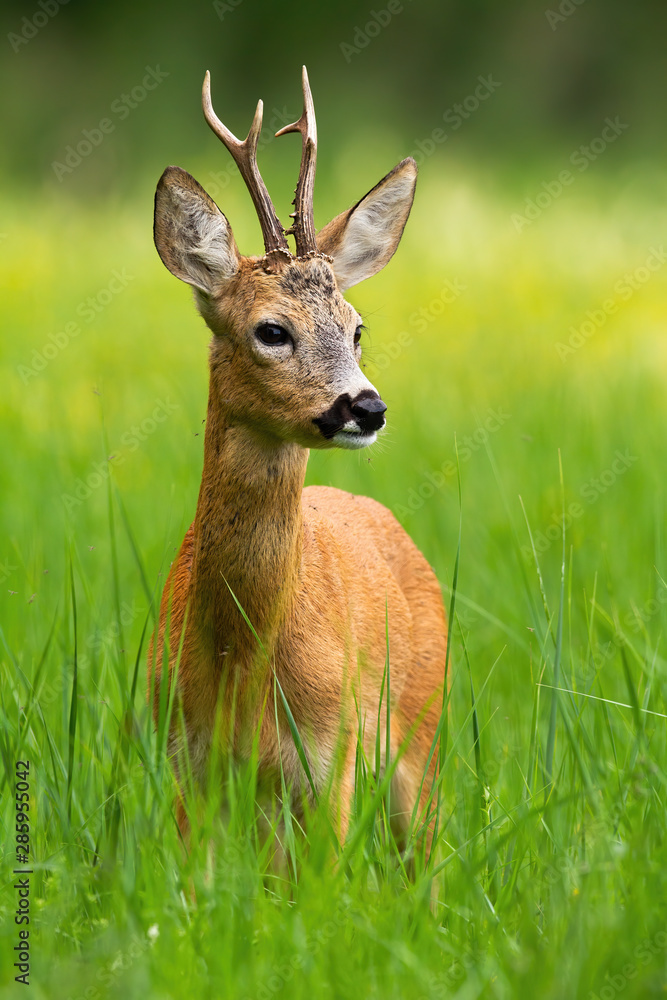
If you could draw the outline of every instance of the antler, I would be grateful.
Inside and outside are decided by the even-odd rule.
[[[295,236],[297,255],[302,256],[318,252],[315,236],[313,209],[313,197],[317,150],[317,134],[314,107],[306,66],[302,68],[302,82],[304,101],[303,113],[298,121],[282,128],[275,135],[279,136],[292,132],[300,132],[302,136],[302,154],[298,181],[296,186],[294,204],[295,210],[291,215],[294,221],[292,226],[284,232]]]
[[[267,255],[275,251],[286,253],[291,256],[286,238],[257,165],[257,144],[262,125],[263,111],[263,101],[259,100],[252,124],[245,140],[240,142],[217,117],[212,106],[210,91],[210,74],[207,70],[202,91],[202,105],[205,118],[210,128],[223,143],[234,159],[251,195],[260,223]]]

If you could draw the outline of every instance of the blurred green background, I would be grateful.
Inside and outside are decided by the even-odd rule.
[[[374,496],[392,509],[431,561],[449,599],[460,525],[454,456],[458,445],[462,490],[462,551],[452,646],[452,739],[445,904],[432,920],[410,893],[368,890],[372,876],[357,868],[354,951],[345,929],[291,990],[295,996],[448,996],[483,997],[602,997],[645,938],[655,942],[667,918],[666,740],[667,697],[665,556],[667,199],[665,118],[667,7],[657,2],[462,3],[281,4],[248,0],[182,4],[5,3],[1,15],[3,123],[0,147],[0,416],[2,420],[0,587],[3,764],[24,748],[35,764],[38,875],[35,884],[38,996],[84,995],[97,968],[159,923],[160,940],[102,995],[158,998],[218,988],[218,995],[263,995],[277,951],[300,950],[298,920],[323,921],[342,888],[329,870],[306,871],[288,904],[262,895],[262,873],[253,870],[253,906],[222,877],[198,888],[207,905],[193,908],[171,817],[171,780],[153,740],[141,678],[134,702],[127,689],[144,621],[195,508],[201,470],[208,335],[185,288],[165,271],[152,244],[152,198],[161,171],[172,162],[192,172],[227,214],[243,253],[262,247],[250,199],[228,155],[203,122],[199,89],[209,68],[216,112],[237,135],[245,135],[259,96],[266,106],[260,166],[284,223],[298,172],[299,143],[270,134],[300,113],[300,66],[308,65],[320,133],[314,216],[318,226],[359,198],[406,154],[421,163],[416,202],[399,251],[385,271],[349,294],[365,318],[364,365],[389,407],[387,432],[370,453],[313,453],[307,478]],[[637,977],[624,977],[623,997],[658,996],[666,980],[663,945]],[[74,743],[69,743],[74,650],[69,566],[77,592],[80,710]],[[545,754],[555,732],[554,785],[548,817],[541,813]],[[481,770],[471,740],[468,669],[479,698]],[[483,779],[485,808],[499,825],[481,837],[478,787],[462,784],[472,774]],[[2,956],[13,935],[8,893],[0,901]],[[445,978],[455,956],[472,949],[477,957],[463,977]],[[118,858],[102,891],[90,857]],[[551,717],[553,679],[571,691]],[[115,752],[122,745],[128,758],[127,783],[119,781]],[[531,807],[513,841],[506,832],[523,805]],[[157,762],[155,788],[142,778],[151,753]],[[554,643],[560,604],[564,626],[557,666]],[[136,721],[131,741],[118,721],[129,711]],[[522,505],[532,530],[541,573],[539,579]],[[566,561],[562,603],[563,499]],[[65,775],[75,791],[65,802]]]
[[[205,68],[211,69],[215,109],[236,133],[246,134],[258,96],[266,103],[260,164],[282,220],[287,220],[300,155],[296,138],[271,141],[273,130],[300,113],[299,65],[307,63],[316,103],[320,142],[314,215],[319,226],[358,197],[409,152],[421,163],[417,200],[399,255],[386,272],[351,295],[370,320],[366,359],[379,355],[378,383],[397,413],[389,434],[401,434],[398,405],[414,407],[420,421],[430,419],[441,447],[474,420],[473,408],[513,403],[513,383],[548,383],[555,397],[541,395],[552,453],[569,438],[582,454],[592,443],[572,422],[563,424],[560,406],[568,385],[596,370],[622,328],[625,305],[567,366],[556,348],[608,297],[627,266],[639,267],[663,237],[665,199],[663,101],[667,80],[663,41],[667,12],[662,4],[562,0],[549,6],[532,3],[393,3],[373,8],[347,1],[330,7],[237,0],[190,4],[95,5],[44,0],[41,6],[4,3],[0,83],[6,96],[0,149],[4,394],[9,443],[23,459],[1,471],[14,526],[35,544],[21,477],[32,453],[56,500],[54,515],[63,513],[58,498],[92,459],[90,443],[105,407],[111,444],[125,433],[130,414],[143,419],[157,395],[177,392],[180,408],[160,434],[159,456],[184,448],[183,429],[196,434],[205,403],[204,334],[184,290],[164,272],[151,243],[152,196],[163,166],[176,162],[196,175],[230,218],[242,252],[255,253],[262,244],[250,200],[230,158],[202,121],[199,92]],[[659,381],[664,355],[657,317],[643,314],[628,333],[631,352],[618,363]],[[157,483],[158,471],[141,464],[159,445],[151,435],[129,457],[124,469]],[[631,296],[629,310],[644,310],[665,282],[659,269],[644,294]],[[398,365],[387,366],[386,347],[406,332],[415,336]],[[350,469],[350,459],[315,456],[315,469]],[[197,476],[186,484],[177,473],[184,509],[191,512]],[[604,423],[592,413],[578,413],[600,434]],[[450,304],[447,281],[467,289]],[[44,446],[43,427],[53,431],[58,447]],[[423,330],[413,313],[422,307],[430,314]],[[47,545],[57,546],[59,532],[47,532]],[[419,405],[435,392],[435,408]],[[165,460],[159,474],[175,475]]]
[[[493,178],[524,178],[557,154],[593,138],[606,115],[619,115],[632,126],[622,149],[615,151],[614,166],[659,163],[666,150],[660,112],[667,81],[664,47],[667,11],[657,0],[629,5],[621,0],[559,0],[553,3],[518,2],[421,3],[416,0],[371,6],[345,0],[334,5],[278,4],[266,0],[196,1],[186,6],[167,2],[97,4],[44,2],[58,12],[41,27],[28,27],[22,18],[44,20],[39,6],[5,0],[2,14],[4,45],[0,82],[6,96],[0,166],[3,176],[29,193],[54,187],[50,163],[83,129],[95,126],[118,96],[140,83],[146,65],[159,65],[170,76],[65,185],[55,185],[58,196],[110,198],[136,190],[165,163],[207,156],[217,166],[212,139],[201,129],[198,94],[204,67],[212,70],[215,101],[240,132],[259,95],[269,108],[298,105],[298,68],[308,64],[317,107],[321,145],[320,168],[327,184],[341,149],[351,157],[347,169],[361,170],[369,145],[395,143],[398,150],[410,148],[439,124],[444,112],[473,91],[478,75],[491,75],[502,84],[497,94],[459,130],[428,169],[441,172],[454,161],[484,168]],[[289,141],[272,152],[265,169],[270,174],[288,153]]]

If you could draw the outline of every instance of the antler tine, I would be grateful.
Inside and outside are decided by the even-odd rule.
[[[294,221],[292,227],[284,231],[295,235],[297,254],[301,256],[317,252],[313,210],[314,181],[315,175],[317,151],[317,133],[314,106],[306,66],[302,68],[302,82],[304,102],[303,112],[299,120],[280,129],[275,136],[279,136],[292,132],[300,132],[302,137],[302,154],[298,181],[296,186],[294,204],[295,210],[291,215]]]
[[[274,251],[289,252],[289,248],[284,232],[258,168],[256,156],[258,139],[261,131],[263,115],[263,102],[259,99],[251,127],[245,140],[241,141],[219,120],[212,106],[210,90],[210,72],[206,71],[202,92],[202,105],[205,119],[210,128],[230,152],[246,184],[254,204],[259,219],[267,255]]]

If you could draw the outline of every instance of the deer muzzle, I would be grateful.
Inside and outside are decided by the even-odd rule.
[[[324,438],[343,448],[356,449],[365,447],[376,440],[377,432],[384,427],[387,407],[375,390],[365,389],[352,399],[348,393],[340,395],[331,407],[320,416],[314,420]]]

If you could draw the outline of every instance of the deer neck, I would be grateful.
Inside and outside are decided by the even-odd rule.
[[[258,657],[258,645],[236,602],[241,606],[265,648],[270,651],[276,632],[288,609],[298,582],[302,543],[301,496],[309,451],[295,444],[282,442],[247,426],[232,423],[213,383],[209,395],[202,480],[194,525],[194,546],[189,607],[192,622],[213,656],[233,656],[234,661],[248,665]]]

